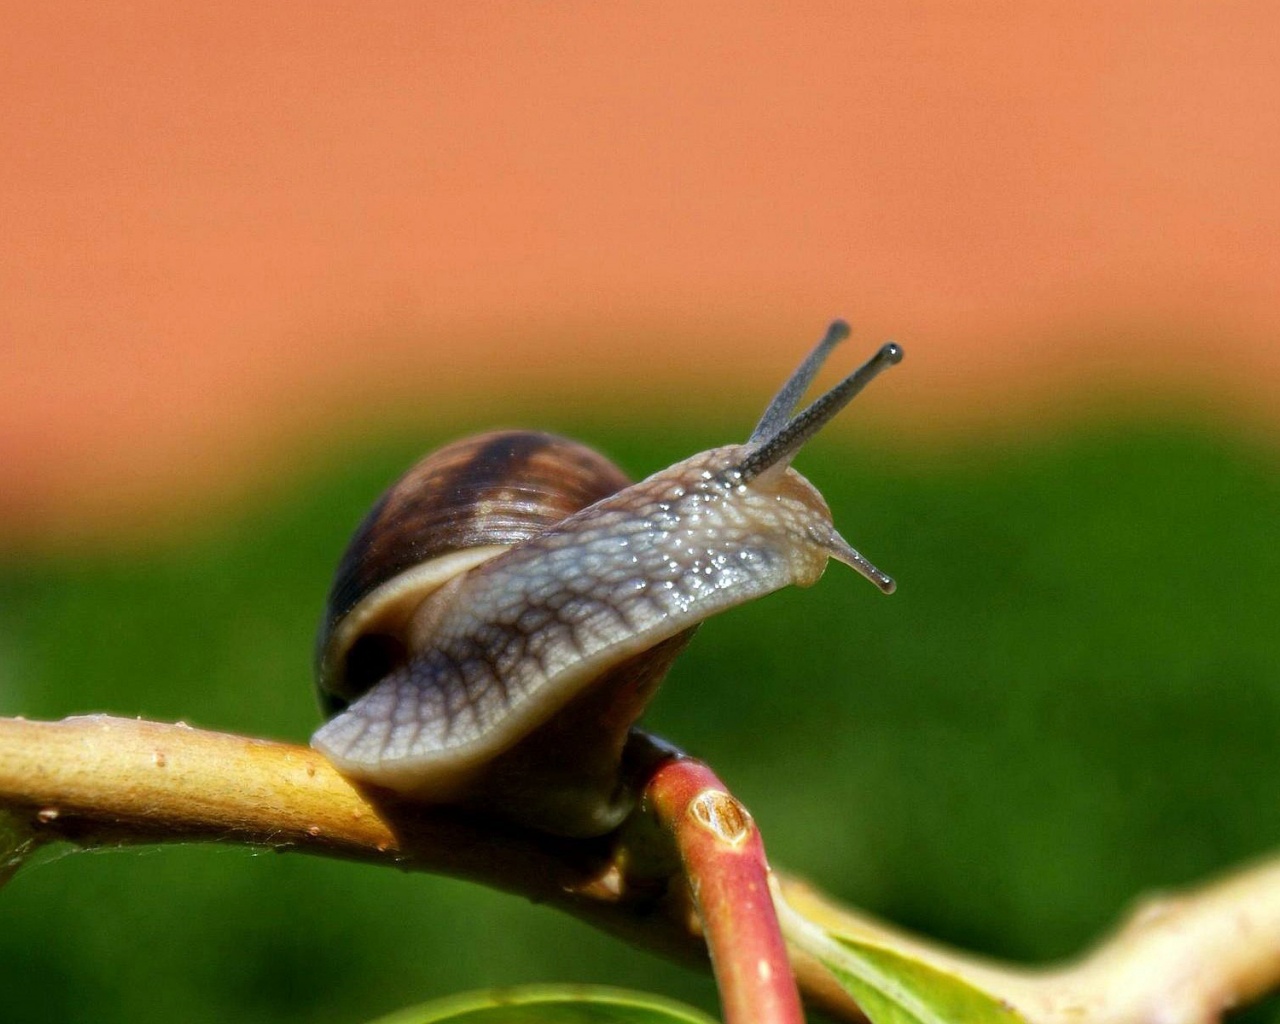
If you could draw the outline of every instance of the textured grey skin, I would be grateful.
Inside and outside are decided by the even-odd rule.
[[[417,796],[446,798],[462,790],[485,764],[544,722],[609,667],[719,612],[790,584],[809,585],[817,580],[831,555],[847,562],[854,553],[833,528],[825,501],[805,479],[789,467],[778,466],[743,484],[736,468],[753,449],[743,444],[706,451],[606,498],[457,578],[428,599],[417,618],[429,632],[415,656],[314,734],[313,744],[348,775]]]

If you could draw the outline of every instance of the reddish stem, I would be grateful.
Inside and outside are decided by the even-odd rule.
[[[645,802],[674,836],[700,917],[719,989],[726,1024],[803,1024],[804,1019],[796,984],[768,886],[769,870],[760,833],[747,811],[730,793],[708,766],[694,759],[680,758],[664,763],[651,778],[645,790]]]

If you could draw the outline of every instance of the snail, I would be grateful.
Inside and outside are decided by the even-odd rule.
[[[359,526],[338,568],[317,643],[317,682],[325,721],[311,743],[348,777],[416,801],[480,810],[540,831],[575,837],[604,834],[621,824],[636,802],[627,753],[634,726],[670,666],[704,618],[791,584],[812,585],[831,558],[846,563],[889,594],[895,584],[839,536],[820,492],[789,465],[796,452],[881,371],[902,359],[893,342],[799,413],[794,410],[829,352],[850,332],[837,320],[777,393],[747,441],[700,452],[635,484],[603,456],[574,441],[536,432],[498,431],[458,441],[428,455],[387,491]]]

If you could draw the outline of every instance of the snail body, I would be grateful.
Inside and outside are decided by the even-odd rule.
[[[828,351],[848,333],[838,322],[776,397],[750,439],[699,453],[634,484],[607,460],[578,443],[544,434],[506,431],[457,442],[424,459],[385,495],[357,531],[339,570],[320,635],[318,685],[329,720],[315,733],[313,744],[350,777],[426,802],[470,806],[558,835],[593,835],[615,828],[634,804],[625,756],[633,727],[675,657],[707,616],[783,587],[816,583],[830,557],[848,563],[889,593],[894,585],[842,539],[818,490],[788,465],[796,450],[881,370],[901,358],[892,344],[797,416],[791,411]]]

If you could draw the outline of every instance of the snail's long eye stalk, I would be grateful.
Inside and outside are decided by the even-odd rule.
[[[764,426],[782,418],[779,410],[784,398],[794,401],[791,395],[793,388],[803,389],[816,371],[826,354],[842,336],[839,332],[842,322],[838,321],[828,331],[827,337],[804,362],[773,401],[752,437],[752,442],[757,445],[738,467],[743,481],[748,481],[773,466],[787,463],[804,444],[836,415],[879,374],[902,359],[902,349],[895,343],[887,343],[864,364],[772,433],[762,433]]]
[[[749,444],[763,442],[784,427],[818,371],[833,348],[850,335],[849,325],[843,319],[831,322],[824,337],[803,361],[773,398],[748,440]]]

